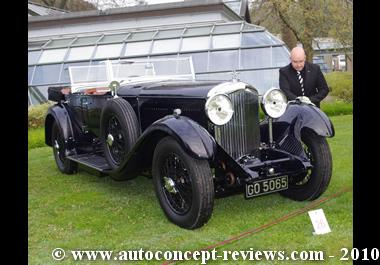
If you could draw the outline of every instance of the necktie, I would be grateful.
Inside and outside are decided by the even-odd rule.
[[[301,86],[302,92],[302,96],[305,96],[304,90],[303,79],[300,71],[297,71],[297,75]]]

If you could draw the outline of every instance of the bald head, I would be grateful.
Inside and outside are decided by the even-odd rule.
[[[304,68],[306,57],[304,49],[300,47],[296,47],[294,48],[293,48],[290,54],[291,63],[294,69],[298,71],[300,71]]]

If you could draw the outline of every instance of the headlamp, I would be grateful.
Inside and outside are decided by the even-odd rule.
[[[287,99],[285,95],[280,89],[273,87],[268,90],[267,90],[262,99],[262,101],[261,105],[264,112],[266,114],[272,118],[278,118],[282,116],[285,112],[287,107]]]
[[[223,94],[218,94],[211,97],[206,101],[205,108],[206,113],[209,119],[216,125],[223,125],[227,123],[232,117],[234,112],[232,103],[228,96],[227,96]]]

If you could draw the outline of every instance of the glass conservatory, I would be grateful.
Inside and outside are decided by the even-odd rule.
[[[279,68],[289,63],[289,51],[283,42],[268,32],[265,28],[250,24],[245,21],[217,23],[204,24],[197,26],[193,25],[161,28],[153,30],[132,30],[110,34],[80,35],[62,38],[54,38],[29,42],[28,51],[28,83],[29,105],[38,104],[47,100],[47,87],[57,85],[70,85],[68,66],[83,66],[96,65],[106,60],[116,61],[124,59],[145,59],[183,57],[191,56],[194,66],[195,77],[199,80],[230,80],[233,76],[256,87],[261,94],[273,86],[278,86]]]

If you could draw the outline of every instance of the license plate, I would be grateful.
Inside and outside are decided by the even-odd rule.
[[[278,177],[257,181],[253,183],[247,184],[246,185],[246,189],[245,196],[247,199],[253,197],[266,194],[288,189],[288,176],[280,176],[282,177]]]

